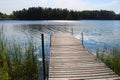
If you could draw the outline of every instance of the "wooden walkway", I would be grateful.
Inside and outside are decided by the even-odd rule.
[[[83,48],[82,44],[76,38],[69,34],[55,34],[52,36],[51,47],[50,63],[49,70],[49,80],[120,80],[120,77],[117,75],[111,70],[103,63],[99,60],[93,55],[89,53],[87,49]]]

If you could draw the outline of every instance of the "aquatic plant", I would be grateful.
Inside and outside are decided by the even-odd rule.
[[[3,32],[2,29],[1,27],[0,32],[0,80],[38,80],[38,71],[37,56],[35,53],[34,55],[35,51],[35,47],[31,41],[28,45],[24,45],[24,46],[18,44],[12,43],[12,46],[10,43],[9,45],[6,39],[5,41],[4,34],[1,32]]]
[[[120,76],[120,49],[116,47],[111,48],[113,49],[103,48],[103,49],[99,51],[97,49],[97,56],[100,60],[101,58],[101,62],[102,61],[110,68],[117,74]]]

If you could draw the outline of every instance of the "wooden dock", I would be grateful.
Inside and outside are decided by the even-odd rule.
[[[120,80],[120,77],[117,75],[109,68],[103,63],[95,57],[95,56],[88,52],[89,51],[85,48],[83,46],[75,37],[69,34],[55,34],[52,36],[51,45],[51,51],[50,58],[49,75],[49,80]]]

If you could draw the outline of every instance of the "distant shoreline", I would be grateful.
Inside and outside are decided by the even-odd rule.
[[[19,11],[13,11],[12,14],[8,15],[6,14],[2,14],[4,13],[0,12],[0,20],[120,20],[120,14],[116,14],[114,11],[102,10],[91,10],[77,11],[65,9],[57,8],[51,8],[35,7],[31,7],[27,9],[17,10]]]

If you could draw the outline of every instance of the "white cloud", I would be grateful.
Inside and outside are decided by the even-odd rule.
[[[47,7],[58,8],[65,8],[77,10],[95,10],[98,9],[96,10],[103,9],[111,10],[116,9],[117,11],[118,7],[119,3],[120,5],[120,0],[98,0],[100,1],[96,0],[41,0],[42,3],[41,6],[42,4]],[[96,4],[95,1],[98,1]]]
[[[119,0],[110,0],[110,2],[104,3],[104,2],[100,4],[95,4],[94,6],[99,8],[100,7],[111,7],[112,5],[112,7],[116,5],[120,2]]]
[[[11,0],[13,1],[9,0],[2,0],[0,3],[0,12],[4,12],[9,14],[14,10],[20,10],[24,8],[35,7],[39,6],[44,7],[59,8],[64,8],[78,10],[98,10],[103,9],[116,11],[117,13],[120,12],[120,8],[118,7],[120,7],[119,3],[120,5],[120,0]]]
[[[48,0],[40,0],[40,6],[45,6],[47,4]]]

